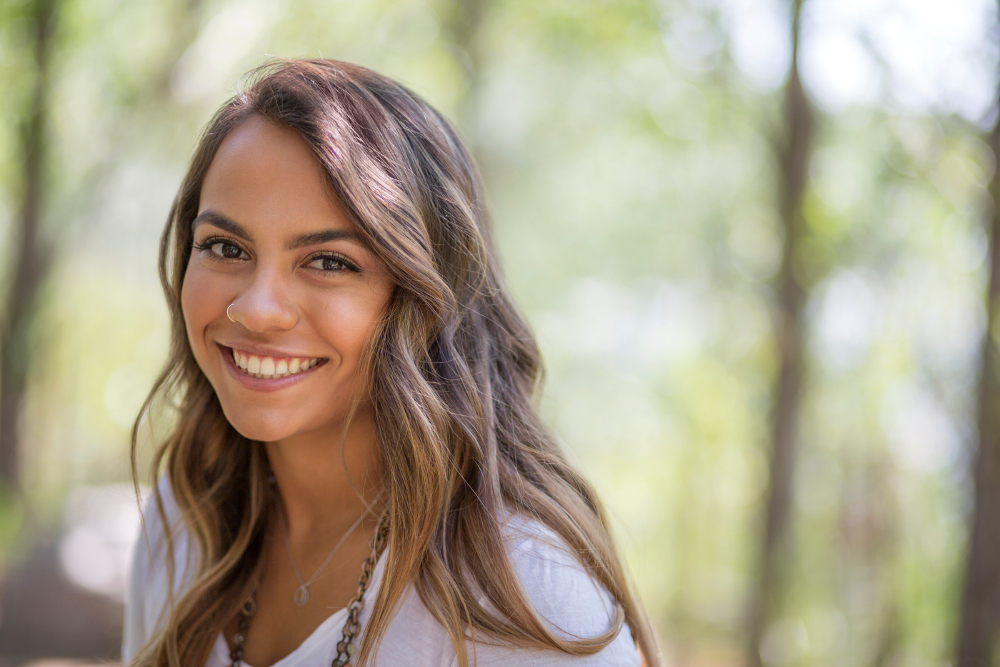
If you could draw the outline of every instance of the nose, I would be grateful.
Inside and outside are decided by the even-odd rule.
[[[231,318],[253,332],[262,332],[286,330],[293,328],[298,318],[296,305],[290,297],[288,286],[280,277],[269,271],[255,271],[250,284],[236,297],[230,310]]]

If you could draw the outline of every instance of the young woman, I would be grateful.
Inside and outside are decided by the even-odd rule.
[[[162,472],[134,558],[125,622],[124,659],[128,664],[150,666],[291,665],[639,665],[659,662],[640,604],[630,591],[595,492],[566,461],[533,404],[542,369],[536,342],[507,292],[494,248],[481,184],[472,161],[451,125],[423,100],[388,78],[356,65],[323,59],[270,64],[216,114],[200,141],[161,238],[160,273],[173,321],[171,356],[142,412],[160,395],[178,407],[176,426],[156,452],[154,472]]]

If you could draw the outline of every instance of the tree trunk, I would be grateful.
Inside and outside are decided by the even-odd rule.
[[[457,57],[461,62],[465,76],[466,90],[462,97],[458,111],[458,122],[468,136],[467,141],[472,142],[472,135],[474,129],[478,98],[481,61],[479,42],[479,31],[486,0],[455,0],[454,9],[447,24],[447,31]]]
[[[49,265],[48,254],[41,246],[38,233],[46,157],[46,125],[49,101],[49,69],[57,0],[36,0],[33,5],[35,73],[34,90],[22,130],[20,158],[24,166],[23,195],[18,222],[19,226],[13,237],[16,244],[9,256],[13,264],[12,281],[0,339],[0,449],[0,484],[16,491],[20,488],[19,421],[23,404],[32,347],[30,339],[39,287]]]
[[[983,339],[977,410],[978,443],[972,471],[974,480],[974,505],[967,554],[967,562],[957,639],[957,667],[984,667],[991,665],[1000,621],[1000,565],[997,560],[1000,555],[1000,364],[998,345],[1000,338],[1000,178],[995,171],[989,186],[990,203],[987,227],[990,241],[988,294],[987,298],[988,326]],[[994,154],[1000,158],[1000,117],[987,140]]]
[[[779,204],[784,236],[781,264],[776,280],[775,328],[776,347],[779,360],[771,417],[771,442],[770,479],[762,539],[759,547],[756,580],[751,586],[747,602],[745,664],[749,667],[758,667],[762,664],[759,648],[766,625],[775,607],[781,585],[781,564],[792,502],[792,480],[795,458],[798,418],[803,370],[803,306],[805,294],[794,273],[793,265],[803,228],[802,196],[808,179],[808,166],[812,148],[813,113],[804,92],[798,70],[800,19],[803,0],[794,0],[791,26],[792,52],[789,76],[785,88],[784,108],[786,133],[777,149],[781,175]]]

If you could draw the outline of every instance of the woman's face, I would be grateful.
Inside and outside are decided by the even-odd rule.
[[[328,189],[323,172],[304,140],[295,132],[254,116],[230,132],[215,155],[202,185],[198,215],[193,223],[194,247],[185,275],[181,297],[187,333],[196,361],[213,386],[228,420],[245,437],[270,443],[302,433],[327,430],[338,436],[358,386],[361,354],[390,297],[394,285],[383,263],[361,243],[343,206]]]

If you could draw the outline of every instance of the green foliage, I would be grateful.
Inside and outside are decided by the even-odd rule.
[[[20,496],[7,489],[0,489],[0,564],[3,560],[3,556],[10,552],[22,528],[25,516],[25,509],[24,504]]]
[[[536,328],[550,370],[543,413],[602,493],[668,657],[678,664],[736,664],[740,660],[744,596],[751,577],[767,474],[768,416],[775,369],[770,287],[781,253],[773,143],[780,134],[780,90],[748,82],[731,55],[730,25],[714,3],[577,0],[484,1],[473,42],[459,44],[451,2],[320,0],[278,4],[259,0],[67,0],[60,16],[50,131],[51,175],[43,217],[56,254],[37,331],[26,337],[43,350],[32,370],[25,424],[27,501],[50,517],[75,485],[124,480],[130,424],[167,353],[167,319],[155,271],[156,241],[195,138],[215,107],[238,88],[240,74],[274,56],[323,56],[360,62],[402,80],[461,124],[482,165],[509,283]],[[966,453],[972,434],[973,382],[983,319],[985,237],[980,223],[992,159],[973,124],[953,115],[903,112],[873,103],[822,116],[805,201],[805,239],[795,258],[795,274],[808,291],[807,361],[788,590],[781,616],[764,638],[771,665],[868,665],[882,650],[907,665],[937,665],[948,659],[964,542]],[[16,216],[21,178],[13,147],[32,83],[24,2],[2,4],[0,25],[0,240]],[[0,551],[8,549],[25,507],[0,497]]]

